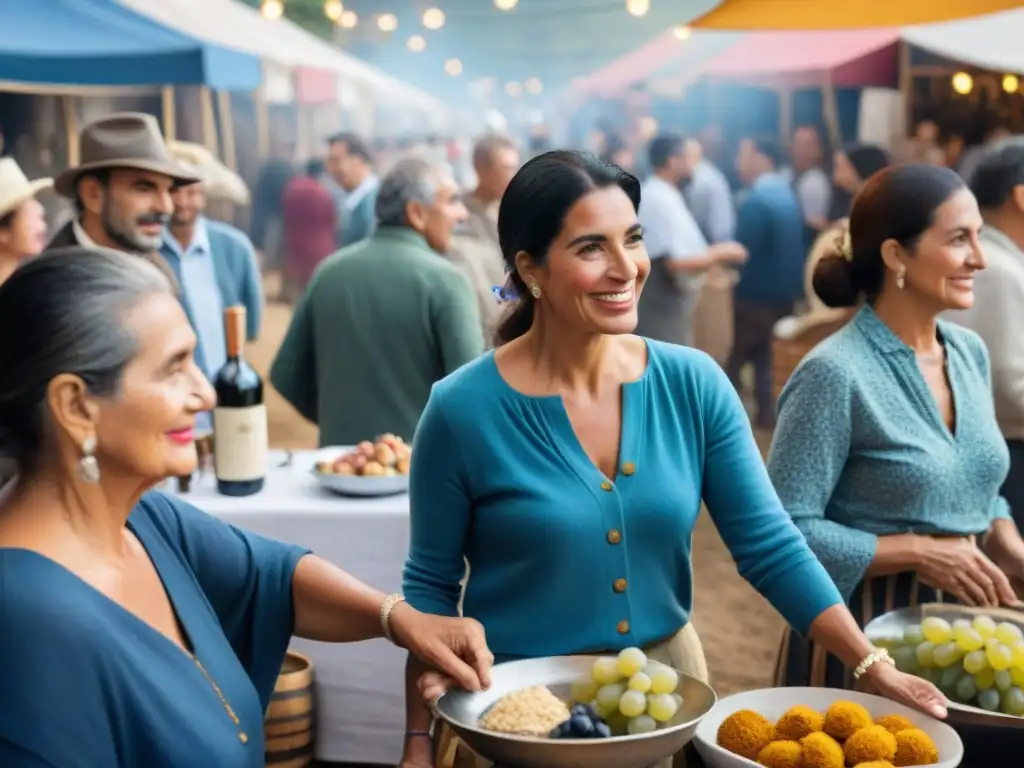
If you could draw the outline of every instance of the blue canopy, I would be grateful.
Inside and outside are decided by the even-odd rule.
[[[205,85],[216,89],[249,90],[258,87],[261,81],[261,66],[257,57],[204,42],[162,25],[111,0],[0,0],[0,80],[31,84],[70,86],[122,86]]]

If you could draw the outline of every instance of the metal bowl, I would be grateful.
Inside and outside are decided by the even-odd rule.
[[[492,671],[492,687],[484,692],[449,691],[435,703],[435,711],[471,749],[502,768],[648,768],[682,750],[692,739],[699,722],[716,704],[716,695],[710,686],[677,670],[680,680],[677,690],[684,702],[671,722],[651,733],[592,740],[574,739],[551,739],[503,734],[483,730],[476,725],[481,716],[503,696],[531,686],[546,686],[559,698],[568,699],[571,682],[589,673],[595,660],[595,656],[567,656],[522,660],[496,665]]]
[[[977,616],[986,615],[998,622],[1004,621],[1017,625],[1024,631],[1024,612],[1001,608],[976,608],[948,604],[932,603],[896,610],[882,615],[871,621],[865,628],[865,634],[872,642],[881,644],[902,639],[904,630],[908,625],[919,624],[927,617],[939,617],[951,622],[960,618],[972,619]],[[1024,730],[1024,717],[989,712],[979,708],[950,701],[947,722],[956,725]]]

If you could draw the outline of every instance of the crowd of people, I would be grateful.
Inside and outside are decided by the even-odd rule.
[[[378,177],[368,147],[350,133],[330,138],[327,161],[296,175],[281,154],[266,163],[256,189],[253,237],[266,262],[285,271],[295,312],[270,374],[273,384],[319,431],[322,445],[350,444],[385,431],[415,437],[410,486],[411,540],[402,593],[384,596],[303,549],[232,528],[152,486],[195,467],[193,435],[214,402],[209,380],[224,358],[222,308],[249,305],[250,337],[258,334],[263,297],[256,248],[242,231],[204,216],[204,171],[173,156],[152,117],[133,113],[104,117],[81,131],[81,162],[52,182],[76,212],[44,248],[42,213],[33,199],[51,180],[28,181],[9,158],[0,163],[0,325],[17,331],[0,338],[0,454],[14,463],[0,499],[0,648],[0,763],[20,768],[114,765],[180,768],[202,761],[249,768],[263,764],[262,716],[291,635],[342,643],[383,636],[409,650],[405,768],[435,768],[437,747],[423,701],[450,686],[486,687],[493,661],[634,647],[706,681],[703,651],[690,621],[695,588],[690,561],[695,520],[705,504],[743,575],[792,626],[780,648],[779,684],[849,686],[862,676],[883,694],[943,718],[946,699],[929,681],[900,672],[862,633],[876,614],[932,600],[1019,607],[1024,593],[1024,481],[1024,350],[1012,320],[1024,295],[1024,143],[1006,138],[978,156],[969,181],[937,163],[893,164],[879,147],[854,147],[836,154],[829,180],[817,131],[799,129],[790,163],[777,143],[751,137],[738,146],[739,197],[696,142],[665,133],[647,147],[651,174],[644,180],[591,154],[558,149],[521,162],[515,142],[490,135],[473,152],[477,185],[464,195],[446,165],[423,157],[400,158]],[[816,299],[853,312],[850,322],[811,352],[786,385],[776,410],[767,381],[772,327],[803,298],[808,248],[831,232],[835,245],[813,267]],[[735,269],[736,344],[724,369],[689,343],[693,302],[711,268]],[[998,729],[964,729],[969,768],[1000,764],[1013,745]],[[766,465],[738,390],[747,363],[755,365],[756,425],[775,428]],[[441,733],[441,751],[462,767],[481,764],[451,733]]]

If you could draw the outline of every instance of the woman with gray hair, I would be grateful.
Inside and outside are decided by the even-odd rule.
[[[147,262],[116,252],[76,248],[53,251],[21,267],[0,289],[0,326],[19,331],[0,338],[0,452],[16,460],[19,474],[0,494],[0,657],[0,765],[12,768],[145,767],[150,768],[262,768],[264,761],[263,715],[292,634],[327,642],[350,642],[383,636],[451,673],[470,689],[487,685],[491,658],[479,623],[421,615],[396,595],[381,594],[304,549],[238,530],[175,498],[147,491],[167,476],[190,474],[197,463],[192,431],[196,415],[213,407],[214,394],[192,357],[196,338],[164,275]]]

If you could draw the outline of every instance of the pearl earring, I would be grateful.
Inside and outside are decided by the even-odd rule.
[[[82,449],[83,456],[79,461],[78,468],[79,474],[82,480],[87,483],[94,484],[98,483],[100,479],[100,470],[97,459],[95,458],[96,440],[94,436],[90,436],[83,442]]]
[[[900,264],[900,266],[897,272],[895,280],[896,281],[896,285],[899,290],[903,290],[905,288],[906,268],[904,264]]]
[[[540,288],[538,285],[534,284],[530,286],[530,292],[534,299],[539,299],[542,293]]]

